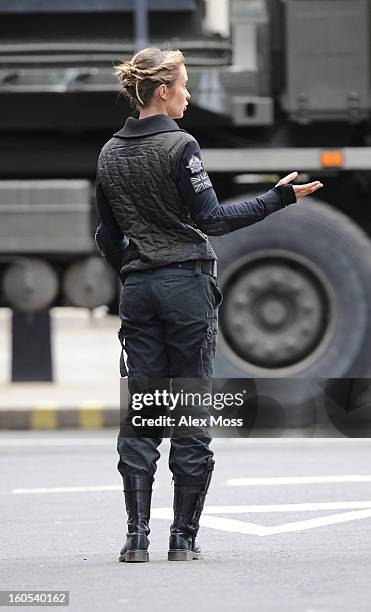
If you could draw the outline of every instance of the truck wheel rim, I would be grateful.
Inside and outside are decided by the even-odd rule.
[[[276,370],[296,368],[300,362],[313,363],[325,349],[334,333],[335,321],[335,301],[330,284],[322,272],[306,259],[293,253],[284,252],[276,253],[266,251],[239,260],[226,270],[221,280],[224,294],[224,301],[220,318],[220,328],[224,341],[235,358],[249,367],[263,368],[272,373]]]

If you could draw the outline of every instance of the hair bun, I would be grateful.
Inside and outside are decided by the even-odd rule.
[[[117,78],[123,90],[129,94],[129,97],[136,98],[136,83],[137,79],[133,70],[133,66],[131,62],[124,62],[119,65],[115,67],[114,74]]]
[[[158,84],[163,83],[170,87],[175,81],[177,77],[180,64],[184,63],[184,57],[181,51],[163,50],[155,48],[147,48],[138,52],[128,61],[124,61],[114,68],[114,74],[119,80],[122,90],[129,100],[130,103],[136,103],[143,107],[149,103]]]

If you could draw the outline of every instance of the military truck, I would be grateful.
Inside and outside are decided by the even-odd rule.
[[[0,0],[0,174],[0,304],[19,312],[43,313],[57,304],[92,308],[105,304],[114,310],[119,288],[118,280],[97,252],[93,239],[96,220],[94,201],[95,165],[101,147],[132,113],[112,75],[114,65],[145,45],[180,48],[186,57],[192,101],[180,125],[196,137],[202,147],[203,159],[221,203],[245,200],[272,187],[280,177],[297,169],[299,183],[319,179],[325,184],[317,194],[279,212],[255,226],[211,240],[218,256],[218,277],[225,297],[220,312],[216,377],[296,378],[366,376],[371,369],[371,220],[370,31],[370,0],[137,0]]]

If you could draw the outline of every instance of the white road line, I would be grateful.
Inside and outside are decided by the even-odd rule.
[[[349,501],[302,503],[263,505],[252,505],[230,506],[206,506],[204,509],[204,513],[209,514],[231,514],[254,513],[271,513],[294,512],[324,511],[329,510],[369,509],[371,509],[371,500],[369,501]]]
[[[206,515],[200,519],[201,524],[212,529],[220,530],[238,533],[262,536],[274,535],[283,533],[303,531],[308,529],[320,527],[352,521],[371,517],[371,509],[366,510],[361,510],[322,517],[274,526],[263,526],[252,523],[246,523],[242,521],[228,519],[210,516]]]
[[[371,500],[369,501],[349,501],[302,503],[284,504],[249,505],[229,506],[204,506],[203,515],[226,514],[270,513],[297,512],[322,511],[332,510],[371,509]],[[164,507],[160,508],[153,508],[151,511],[152,518],[164,519],[171,518],[173,511],[171,507]]]
[[[260,486],[273,485],[310,484],[333,483],[348,483],[352,482],[356,483],[371,482],[371,475],[332,475],[330,476],[306,476],[284,477],[259,477],[237,478],[229,479],[225,482],[229,486]]]
[[[352,521],[371,517],[371,501],[362,501],[314,502],[287,504],[259,505],[224,506],[206,506],[201,521],[202,525],[216,530],[261,536],[273,535],[283,533],[302,531],[313,528]],[[348,510],[353,508],[353,511],[327,516],[273,526],[264,526],[254,523],[214,516],[216,514],[231,514],[301,512],[338,510]],[[94,486],[86,486],[22,489],[13,489],[11,493],[16,494],[74,493],[98,491],[122,491],[122,485],[98,485]],[[151,514],[153,519],[172,519],[173,511],[171,507],[164,508],[153,508]]]
[[[305,484],[312,483],[316,484],[327,483],[340,483],[351,482],[358,483],[371,482],[371,476],[355,475],[347,476],[333,476],[311,477],[289,477],[257,478],[229,479],[226,484],[230,486],[252,486],[296,484]],[[14,489],[10,492],[16,494],[53,493],[78,492],[101,491],[109,491],[122,490],[122,486],[118,485],[94,485],[90,486],[73,486],[51,487],[21,488]],[[291,506],[291,503],[286,505],[278,505],[277,508],[281,508]],[[160,486],[157,480],[154,485],[154,490]],[[308,504],[312,505],[314,510],[317,509],[318,504]],[[226,508],[232,508],[235,506],[222,506]],[[364,507],[368,507],[368,502],[366,502]],[[251,506],[238,506],[249,508]],[[255,506],[257,508],[264,506]],[[308,506],[307,510],[311,510]],[[301,504],[296,505],[301,507]]]
[[[366,510],[362,510],[338,514],[307,520],[266,528],[267,535],[274,534],[291,532],[296,531],[300,531],[312,528],[348,522],[355,520],[358,520],[371,517],[371,509]]]
[[[260,536],[268,535],[265,527],[257,524],[245,522],[237,520],[215,517],[205,515],[200,518],[200,523],[202,526],[221,531],[232,532],[236,533]]]
[[[34,488],[18,488],[11,491],[12,494],[38,494],[61,493],[76,493],[85,492],[108,491],[123,491],[123,485],[97,485],[95,486],[75,486],[53,487],[48,488],[44,487]],[[154,483],[153,489],[158,489],[159,487],[158,483]]]
[[[329,525],[338,524],[371,517],[371,502],[367,501],[361,502],[334,502],[295,504],[288,504],[260,506],[212,506],[206,507],[200,520],[201,525],[216,530],[250,535],[265,536],[291,532],[296,532]],[[238,520],[212,516],[212,514],[229,514],[263,512],[292,512],[303,511],[345,509],[350,508],[367,508],[342,513],[272,526],[265,526],[254,523]],[[154,508],[151,513],[152,519],[172,519],[172,508]]]
[[[28,488],[30,489],[23,488],[13,489],[11,492],[14,494],[33,494],[56,493],[67,493],[99,491],[122,491],[123,487],[116,485],[104,485],[100,486],[77,486],[75,487],[71,486],[48,488]]]

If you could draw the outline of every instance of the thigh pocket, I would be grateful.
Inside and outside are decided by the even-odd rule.
[[[124,329],[122,325],[121,327],[117,333],[118,335],[119,340],[121,344],[120,366],[120,373],[121,377],[126,377],[128,376],[128,372],[126,366],[124,356],[126,351],[125,346],[125,345]]]
[[[221,304],[223,300],[223,295],[219,286],[217,282],[217,280],[212,277],[211,278],[211,284],[213,292],[214,298],[214,309],[218,308]]]
[[[201,347],[201,356],[202,368],[203,376],[207,378],[212,378],[213,374],[213,364],[215,357],[216,352],[217,334],[217,318],[208,318],[208,325],[205,337]]]

